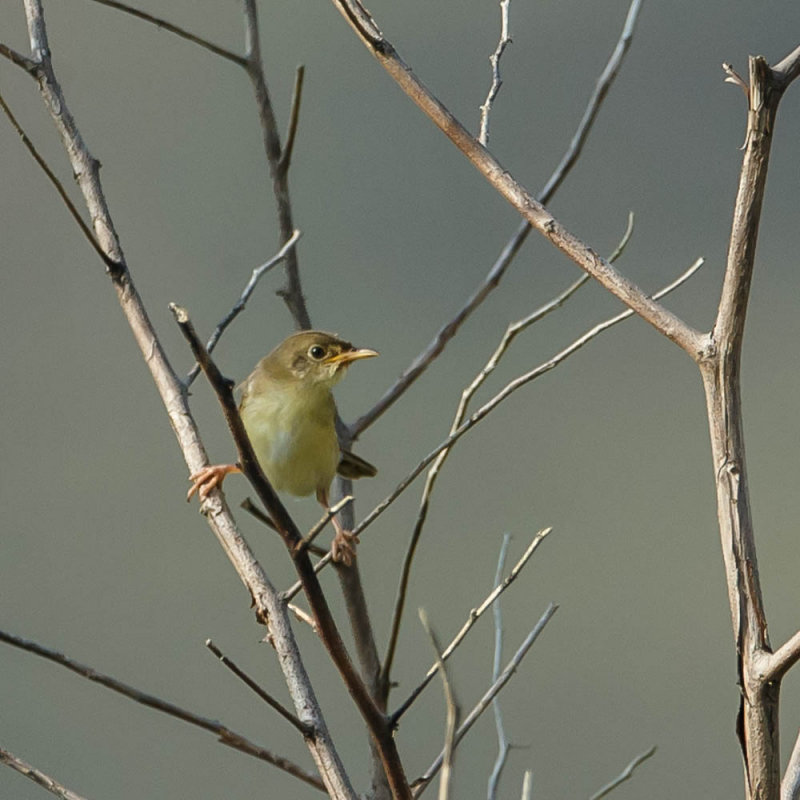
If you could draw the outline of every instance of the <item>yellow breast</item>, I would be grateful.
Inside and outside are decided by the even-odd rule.
[[[275,489],[301,497],[328,488],[335,474],[340,457],[340,452],[334,424],[335,408],[331,393],[326,387],[310,388],[306,386],[301,392],[289,387],[263,392],[247,397],[240,410],[244,424],[262,469]]]

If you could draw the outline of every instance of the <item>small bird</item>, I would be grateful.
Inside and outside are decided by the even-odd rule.
[[[335,428],[336,408],[331,389],[344,375],[352,361],[378,356],[375,350],[356,347],[332,334],[319,331],[303,331],[290,336],[260,361],[243,384],[239,412],[261,467],[274,489],[298,496],[314,493],[321,504],[329,510],[329,487],[336,473],[351,479],[377,475],[377,469],[361,458],[340,448]],[[194,482],[187,495],[188,501],[196,492],[203,501],[212,489],[221,485],[227,473],[242,472],[238,464],[209,465],[189,477]],[[357,539],[334,518],[335,536],[331,550],[334,560],[351,564]]]

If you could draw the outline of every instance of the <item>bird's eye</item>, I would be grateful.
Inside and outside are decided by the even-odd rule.
[[[325,350],[322,346],[318,345],[313,345],[308,351],[310,356],[315,360],[321,360],[325,355]]]

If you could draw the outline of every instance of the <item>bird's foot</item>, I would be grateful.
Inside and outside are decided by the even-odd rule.
[[[334,561],[350,567],[355,557],[356,546],[359,542],[358,536],[336,525],[336,533],[331,546],[331,554]]]
[[[218,465],[209,465],[194,473],[188,478],[193,482],[186,496],[187,503],[196,492],[201,502],[205,501],[212,490],[221,486],[225,477],[230,473],[242,471],[237,465],[229,464],[222,464]]]

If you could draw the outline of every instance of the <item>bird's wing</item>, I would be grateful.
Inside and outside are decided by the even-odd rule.
[[[356,479],[364,477],[374,477],[377,473],[377,468],[362,458],[349,451],[341,450],[341,458],[337,470],[338,474],[349,479]]]

